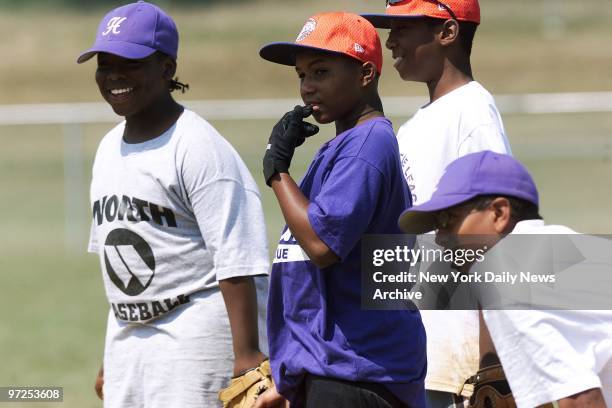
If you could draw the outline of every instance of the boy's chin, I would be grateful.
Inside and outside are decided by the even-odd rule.
[[[316,112],[313,112],[312,116],[317,123],[322,124],[328,124],[333,122],[337,119],[333,117],[325,114],[326,113],[321,113],[314,111]]]

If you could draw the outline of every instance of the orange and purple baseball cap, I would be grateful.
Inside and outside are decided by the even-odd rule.
[[[296,53],[303,50],[313,50],[348,56],[362,62],[371,62],[376,66],[378,73],[381,73],[383,59],[381,41],[374,26],[364,18],[356,14],[345,12],[327,12],[314,15],[307,20],[294,43],[284,42],[277,42],[268,44],[261,48],[259,53],[261,57],[269,61],[285,65],[295,65]]]
[[[178,49],[178,33],[175,23],[169,15],[156,5],[142,1],[125,5],[112,10],[102,19],[99,25],[95,41],[92,47],[85,51],[78,57],[77,62],[81,64],[100,52],[108,53],[129,59],[144,59],[158,50],[176,60]]]
[[[450,163],[446,168],[434,192],[429,200],[417,206],[405,210],[400,216],[398,223],[401,230],[410,234],[420,234],[432,231],[436,228],[435,213],[453,207],[481,195],[500,195],[518,198],[539,206],[539,198],[536,186],[527,169],[518,161],[511,156],[490,151],[482,151],[463,156]]]
[[[387,0],[385,14],[363,14],[362,16],[373,24],[376,28],[391,28],[391,20],[410,18],[420,18],[427,17],[447,20],[451,18],[459,21],[472,22],[480,25],[480,9],[478,0]]]

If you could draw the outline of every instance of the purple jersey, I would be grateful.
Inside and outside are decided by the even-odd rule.
[[[339,262],[325,269],[319,269],[311,262],[286,227],[281,237],[272,268],[268,308],[268,332],[273,376],[279,391],[291,401],[292,408],[301,406],[299,389],[305,373],[346,380],[383,383],[402,400],[412,407],[424,406],[424,380],[426,368],[425,335],[419,311],[370,311],[361,309],[361,235],[366,234],[398,234],[397,220],[401,212],[411,205],[409,190],[403,178],[396,139],[389,121],[385,118],[375,118],[340,134],[320,148],[300,184],[300,189],[309,200],[308,217],[315,232],[340,258]]]

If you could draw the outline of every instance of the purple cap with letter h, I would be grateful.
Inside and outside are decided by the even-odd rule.
[[[171,17],[157,6],[143,1],[139,1],[112,10],[104,17],[99,25],[94,45],[78,57],[77,62],[82,63],[88,60],[99,52],[105,52],[129,59],[138,59],[145,58],[157,51],[164,53],[175,59],[177,58],[178,46],[178,32],[175,24]]]
[[[521,163],[509,155],[496,153],[491,151],[482,151],[460,157],[447,166],[430,200],[403,212],[398,221],[400,228],[406,232],[416,234],[432,231],[436,225],[433,213],[458,205],[480,195],[492,195],[496,194],[518,198],[539,205],[538,193],[534,182],[527,170]]]

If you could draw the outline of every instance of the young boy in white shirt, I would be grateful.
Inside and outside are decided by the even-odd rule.
[[[412,194],[413,205],[417,205],[428,200],[448,164],[465,154],[486,150],[511,154],[501,118],[491,94],[473,78],[470,59],[473,38],[480,21],[480,8],[477,0],[388,0],[385,14],[364,15],[375,27],[391,29],[385,46],[391,50],[395,68],[403,80],[426,83],[430,98],[429,103],[419,109],[399,130],[397,135],[403,171]],[[478,370],[478,316],[476,311],[425,311],[421,314],[427,331],[428,367],[426,386],[430,405],[436,407],[460,406],[471,391],[464,388],[464,382]]]

